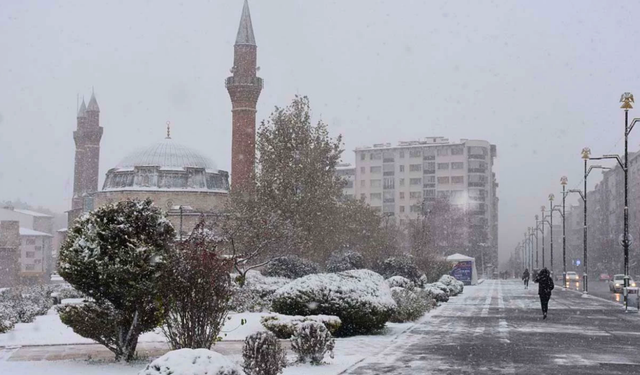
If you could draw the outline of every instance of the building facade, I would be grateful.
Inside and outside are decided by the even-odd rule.
[[[346,163],[341,163],[336,168],[336,174],[341,177],[345,180],[345,185],[343,188],[343,194],[344,198],[349,199],[353,199],[356,197],[355,186],[355,168],[352,164]]]
[[[498,212],[497,181],[493,169],[497,151],[496,146],[482,140],[465,140],[455,143],[441,137],[429,137],[419,141],[401,142],[394,146],[388,143],[355,149],[354,196],[365,201],[384,215],[397,218],[399,225],[418,217],[429,204],[439,198],[446,199],[453,205],[470,214],[470,223],[467,234],[470,241],[473,234],[477,236],[474,242],[488,248],[491,255],[490,263],[497,266]]]

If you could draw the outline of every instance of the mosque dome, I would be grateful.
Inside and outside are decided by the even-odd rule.
[[[228,178],[228,172],[217,170],[215,163],[201,153],[187,146],[175,142],[167,136],[167,139],[132,152],[113,168],[108,171],[103,188],[104,191],[115,190],[180,190],[203,191],[228,191],[229,187]]]

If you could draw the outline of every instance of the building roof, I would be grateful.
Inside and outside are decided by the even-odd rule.
[[[14,212],[16,212],[27,215],[37,217],[53,217],[53,216],[46,214],[33,211],[29,210],[21,209],[13,209]]]
[[[89,111],[95,111],[99,112],[100,110],[94,93],[93,92],[86,110]]]
[[[42,236],[51,237],[53,236],[47,233],[41,232],[26,228],[20,227],[19,230],[19,234],[22,236]]]
[[[83,100],[78,112],[77,117],[86,117],[86,105],[83,97]]]
[[[174,169],[177,170],[183,170],[187,167],[202,168],[213,171],[217,170],[215,163],[210,159],[199,152],[189,147],[176,143],[170,138],[133,152],[124,158],[116,167],[118,169],[123,169],[148,166],[153,166],[168,170]]]
[[[248,45],[256,45],[256,43],[252,25],[251,17],[248,2],[249,1],[245,0],[243,8],[240,22],[236,40],[235,45],[241,45],[243,44]]]

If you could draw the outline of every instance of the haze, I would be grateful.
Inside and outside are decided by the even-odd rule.
[[[623,91],[637,91],[640,71],[636,66],[640,53],[635,44],[638,32],[622,34],[619,26],[632,24],[640,10],[640,4],[590,1],[553,2],[549,1],[331,1],[257,0],[250,3],[259,52],[258,59],[265,85],[258,106],[258,120],[266,118],[274,107],[287,105],[295,94],[309,95],[315,115],[329,123],[333,135],[343,134],[345,143],[344,161],[353,161],[353,149],[358,146],[435,136],[489,140],[498,147],[500,259],[504,262],[550,192],[559,193],[561,175],[568,175],[571,188],[581,183],[581,147],[590,146],[594,154],[621,152],[623,117],[617,101]],[[101,108],[102,144],[100,178],[129,151],[164,138],[166,121],[171,121],[173,139],[203,151],[225,170],[230,170],[231,120],[230,101],[223,82],[232,64],[233,44],[242,2],[235,0],[173,2],[169,1],[9,1],[0,3],[0,191],[0,200],[20,199],[58,211],[69,210],[72,189],[77,97],[89,99],[93,86]],[[639,133],[631,135],[630,150],[638,150]]]

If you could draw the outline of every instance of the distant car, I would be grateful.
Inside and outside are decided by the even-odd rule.
[[[611,276],[609,274],[605,273],[601,273],[599,277],[599,280],[602,281],[609,281],[611,280]]]
[[[566,280],[570,282],[573,281],[580,281],[580,277],[579,276],[576,272],[571,271],[566,273]]]
[[[616,293],[621,293],[623,292],[624,284],[624,274],[617,274],[615,275],[614,275],[612,280],[609,281],[609,288],[611,292]],[[629,286],[634,287],[636,287],[636,282],[632,279],[630,277],[629,282]]]

